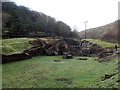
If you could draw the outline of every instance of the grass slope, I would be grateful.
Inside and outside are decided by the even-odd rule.
[[[114,46],[119,44],[115,43],[111,43],[103,41],[96,39],[83,39],[81,40],[86,40],[95,44],[97,44],[103,47],[114,47]]]
[[[35,38],[13,38],[11,39],[6,39],[0,40],[0,44],[1,42],[0,47],[1,49],[2,47],[2,52],[0,52],[0,54],[3,54],[8,55],[21,53],[25,50],[30,48],[31,47],[33,46],[28,43],[30,40],[35,40]],[[50,39],[44,38],[40,38],[40,39],[45,41],[47,43],[51,43],[51,44],[55,42],[57,40],[55,39]]]
[[[21,53],[22,51],[27,49],[31,47],[29,43],[28,42],[29,40],[33,40],[32,39],[26,38],[14,38],[10,39],[5,39],[1,40],[2,42],[1,46],[0,47],[2,47],[2,54],[8,55],[13,54]]]
[[[116,72],[117,72],[117,58],[116,58],[110,62],[108,62],[100,63],[94,60],[97,58],[87,57],[89,59],[86,61],[75,60],[80,57],[76,56],[75,55],[74,59],[63,59],[62,56],[38,56],[36,57],[31,58],[33,59],[29,59],[24,61],[10,62],[12,63],[3,64],[3,85],[2,83],[3,88],[89,88],[109,88],[118,87],[118,85],[116,82],[117,79],[118,81],[118,76],[116,75],[111,78],[104,81],[101,81],[101,77],[102,77],[106,74],[112,74]],[[67,83],[67,81],[55,81],[56,78],[67,78],[71,79],[72,83],[70,84]],[[61,62],[54,62],[54,60],[61,60]]]

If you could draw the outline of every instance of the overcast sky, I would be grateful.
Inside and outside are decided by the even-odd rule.
[[[88,21],[87,25],[87,29],[96,27],[111,23],[117,20],[118,18],[118,3],[120,0],[14,0],[14,3],[15,1],[17,5],[23,5],[30,8],[32,10],[36,10],[36,11],[45,13],[45,14],[55,18],[57,20],[63,21],[64,22],[70,26],[71,28],[75,28],[74,27],[78,29],[78,31],[84,30],[85,28],[84,21]]]

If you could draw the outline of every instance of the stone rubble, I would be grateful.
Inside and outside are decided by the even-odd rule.
[[[84,40],[83,41],[79,40],[79,41],[72,39],[62,39],[64,38],[56,40],[54,41],[56,42],[48,43],[43,40],[39,39],[29,41],[29,45],[30,43],[33,47],[27,50],[24,50],[22,54],[20,54],[24,56],[19,57],[19,55],[2,55],[3,57],[3,62],[17,61],[21,59],[21,60],[35,56],[42,55],[48,56],[63,55],[63,58],[70,59],[74,57],[72,56],[87,56],[91,57],[96,56],[100,58],[111,55],[113,53],[113,49],[111,48],[104,48],[99,45],[91,43],[91,42]],[[8,59],[7,57],[9,57],[9,61]],[[18,58],[15,57],[18,56]]]

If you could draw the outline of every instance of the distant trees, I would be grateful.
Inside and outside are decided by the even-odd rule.
[[[57,30],[56,34],[57,32],[57,35],[69,37],[70,36],[71,28],[67,25],[61,21],[58,21],[57,24],[56,32]]]
[[[38,34],[42,32],[46,33],[50,33],[53,34],[57,36],[68,37],[79,37],[77,36],[76,36],[75,32],[72,32],[70,27],[68,25],[61,21],[56,21],[55,18],[48,16],[43,13],[29,10],[27,7],[21,6],[17,6],[15,3],[11,2],[3,2],[2,5],[2,13],[3,11],[2,15],[3,19],[2,21],[3,21],[2,25],[3,29],[3,33],[11,35],[29,35],[33,34],[36,35],[40,35]]]
[[[78,30],[76,26],[74,26],[73,29],[73,31],[71,35],[72,35],[72,37],[76,38],[80,38]]]

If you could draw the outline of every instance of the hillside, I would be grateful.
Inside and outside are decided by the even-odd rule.
[[[7,38],[25,37],[56,37],[54,36],[59,37],[67,37],[74,38],[78,38],[80,37],[76,33],[71,30],[70,26],[65,23],[62,21],[57,20],[53,17],[47,15],[42,12],[39,12],[31,10],[27,7],[23,6],[18,6],[13,2],[6,2],[2,3],[2,34],[0,34],[1,35],[6,39]]]
[[[102,26],[96,28],[92,28],[87,30],[87,38],[92,39],[99,39],[104,41],[113,42],[117,42],[118,40],[118,22],[120,21],[115,21],[115,22]],[[80,32],[79,33],[80,37],[83,38],[85,37],[84,34],[86,32],[82,31]]]

